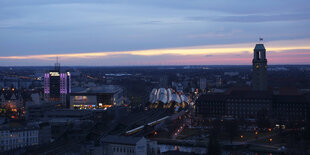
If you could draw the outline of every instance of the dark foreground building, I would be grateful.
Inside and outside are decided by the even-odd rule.
[[[228,117],[241,119],[256,119],[259,113],[264,113],[270,118],[276,122],[283,123],[292,121],[297,122],[306,120],[309,109],[309,104],[307,100],[304,95],[298,94],[279,94],[275,91],[254,91],[250,88],[246,89],[240,90],[235,89],[222,94],[210,94],[204,95],[199,98],[196,103],[196,115],[205,118],[221,118]]]

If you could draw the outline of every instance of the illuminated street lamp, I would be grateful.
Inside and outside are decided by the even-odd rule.
[[[271,138],[270,137],[269,142],[272,142],[273,139]]]
[[[258,136],[257,138],[258,134],[258,131],[255,131],[255,137],[257,140]]]

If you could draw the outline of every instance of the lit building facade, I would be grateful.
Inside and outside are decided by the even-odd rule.
[[[14,88],[9,89],[5,89],[3,88],[0,92],[0,114],[3,114],[8,116],[9,117],[14,119],[22,117],[23,113],[24,105],[24,101],[21,92],[17,90]]]
[[[66,72],[62,73],[58,70],[53,70],[55,71],[50,71],[49,73],[45,73],[44,78],[44,94],[46,99],[52,101],[59,101],[64,104],[65,102],[66,104],[66,95],[70,93],[71,93],[71,76],[70,72]]]
[[[114,85],[102,85],[104,86],[88,88],[82,91],[74,92],[73,91],[70,95],[70,108],[73,109],[89,109],[106,108],[113,107],[111,106],[118,105],[116,106],[123,104],[123,90],[121,87]]]

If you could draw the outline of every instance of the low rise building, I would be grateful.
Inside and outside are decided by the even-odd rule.
[[[101,142],[103,146],[103,154],[108,155],[157,155],[159,151],[158,150],[157,142],[155,141],[151,141],[143,137],[134,137],[118,136],[110,135],[101,139]]]
[[[74,88],[73,91],[70,95],[70,109],[86,109],[103,108],[107,108],[111,107],[115,105],[121,105],[123,102],[123,90],[120,86],[112,85],[104,85],[104,86],[88,88],[81,91],[81,90],[74,92]]]
[[[50,103],[42,101],[38,104],[35,104],[31,102],[26,102],[26,120],[29,121],[37,121],[41,120],[45,117],[45,113],[48,111],[51,111],[56,109],[56,105],[54,103]]]
[[[44,120],[55,123],[63,123],[77,121],[88,120],[92,120],[93,118],[93,112],[88,110],[76,110],[62,109],[64,110],[59,110],[47,111],[45,114],[45,118]]]
[[[0,126],[0,152],[21,148],[29,146],[38,145],[39,143],[39,132],[40,128],[37,124],[33,124],[24,126],[15,124],[11,125],[7,124],[7,125]]]
[[[41,102],[43,103],[37,104],[31,104],[27,106],[26,107],[26,120],[31,121],[41,121],[53,123],[63,123],[75,121],[90,120],[92,120],[95,112],[87,110],[83,110],[65,109],[57,109],[57,105],[53,103]]]

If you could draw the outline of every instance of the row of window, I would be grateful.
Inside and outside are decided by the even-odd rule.
[[[247,102],[245,101],[250,102],[248,101],[254,102],[252,101],[257,102],[269,102],[272,100],[260,99],[227,99],[227,101],[240,101]]]
[[[261,107],[258,108],[254,107],[228,107],[228,110],[239,110],[237,109],[242,110],[248,110],[257,111],[261,109]],[[266,108],[267,112],[269,109],[270,108]]]
[[[29,146],[33,145],[37,145],[38,143],[38,139],[36,138],[32,138],[34,139],[29,139],[29,141],[27,142],[23,142],[23,141],[19,139],[20,140],[16,141],[18,140],[10,141],[10,143],[7,141],[1,141],[0,148],[0,150],[8,150],[18,148]]]
[[[134,153],[134,148],[124,147],[113,147],[113,152],[117,152],[130,153]]]
[[[10,138],[8,137],[15,138],[21,137],[24,136],[22,137],[28,136],[26,137],[31,136],[36,136],[38,133],[38,131],[19,132],[15,132],[3,131],[4,132],[0,132],[0,137],[3,138]]]
[[[26,138],[28,139],[24,138],[16,139],[11,139],[1,140],[0,143],[2,145],[11,145],[21,143],[33,143],[38,142],[38,138],[37,137],[33,137],[31,138]]]
[[[256,112],[250,111],[252,112],[246,111],[248,112],[242,111],[244,112],[236,111],[230,111],[232,112],[228,112],[228,114],[248,114],[246,115],[255,114],[256,116]]]

